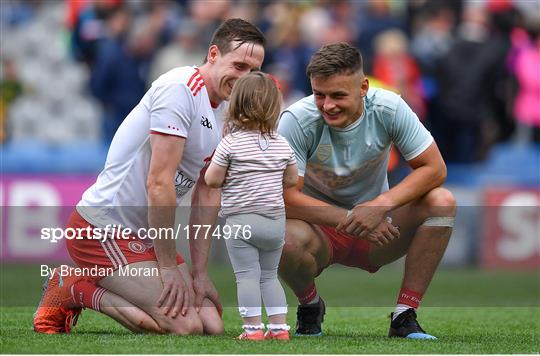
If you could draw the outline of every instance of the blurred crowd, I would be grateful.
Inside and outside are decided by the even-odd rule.
[[[366,74],[371,77],[371,85],[391,89],[401,94],[433,134],[447,162],[466,163],[484,159],[493,144],[506,141],[540,142],[540,0],[373,0],[267,1],[109,0],[25,1],[1,0],[2,60],[0,105],[1,141],[46,137],[51,140],[64,141],[69,120],[78,122],[70,130],[73,140],[92,138],[109,142],[118,126],[159,75],[174,67],[202,63],[213,31],[225,18],[240,17],[255,23],[267,35],[268,45],[263,69],[279,78],[286,106],[311,92],[304,70],[311,56],[322,44],[345,40],[357,46],[363,54]]]

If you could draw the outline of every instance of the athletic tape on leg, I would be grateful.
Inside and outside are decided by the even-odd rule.
[[[422,225],[424,226],[437,227],[453,227],[455,218],[453,217],[429,217],[424,221]]]

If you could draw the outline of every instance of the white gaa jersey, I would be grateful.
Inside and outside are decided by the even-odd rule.
[[[212,107],[203,79],[197,67],[178,67],[164,74],[155,81],[139,103],[125,119],[118,129],[112,141],[103,171],[99,175],[96,182],[86,190],[77,206],[77,210],[85,220],[97,227],[104,227],[109,224],[130,228],[134,233],[140,228],[148,228],[147,212],[148,194],[146,185],[151,155],[150,134],[173,135],[186,138],[183,155],[174,178],[175,182],[177,203],[195,184],[202,169],[213,153],[221,138],[222,128],[222,114],[227,104],[222,103],[216,108]]]

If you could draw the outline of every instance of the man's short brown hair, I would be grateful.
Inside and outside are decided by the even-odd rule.
[[[344,42],[340,42],[323,46],[312,56],[306,71],[308,78],[319,76],[326,77],[337,74],[353,74],[359,71],[363,71],[363,61],[360,52],[354,47]]]
[[[260,45],[264,47],[266,43],[264,35],[256,26],[245,20],[237,18],[229,19],[222,23],[216,30],[213,35],[209,46],[216,45],[222,55],[224,55],[238,48],[246,43],[251,43]],[[237,43],[233,49],[232,42],[237,42]],[[204,61],[206,64],[206,57]]]

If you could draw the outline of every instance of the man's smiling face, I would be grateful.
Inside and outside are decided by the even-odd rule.
[[[369,86],[368,80],[361,71],[353,74],[336,74],[329,76],[311,76],[311,83],[317,108],[321,113],[326,123],[332,127],[345,128],[360,118],[363,112],[363,98],[366,94]]]
[[[218,52],[213,62],[214,83],[213,87],[217,96],[220,101],[228,100],[231,94],[235,82],[242,76],[252,71],[260,70],[264,57],[264,48],[260,45],[252,43],[243,43],[241,46],[223,55],[219,51],[214,45],[215,49]],[[234,48],[239,44],[233,41],[230,45]]]

